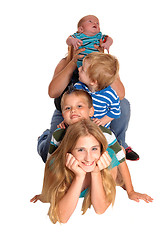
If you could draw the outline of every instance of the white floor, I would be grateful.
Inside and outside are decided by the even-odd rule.
[[[1,51],[0,57],[1,69],[0,73],[1,85],[0,91],[1,105],[1,163],[0,172],[1,194],[0,214],[2,239],[42,239],[58,238],[63,239],[107,238],[120,240],[124,238],[133,239],[145,239],[159,238],[164,240],[168,239],[166,219],[168,213],[167,200],[167,169],[168,165],[167,148],[167,136],[168,132],[167,123],[167,83],[168,79],[167,66],[168,49],[166,0],[154,1],[150,0],[140,1],[106,1],[101,4],[96,0],[82,5],[77,0],[66,3],[68,11],[65,10],[65,3],[52,0],[42,1],[37,0],[31,1],[9,1],[0,4],[0,20],[2,24]],[[97,216],[91,208],[83,217],[81,213],[81,198],[74,214],[68,223],[64,225],[53,225],[47,217],[48,205],[40,203],[34,204],[30,203],[29,199],[40,192],[42,186],[44,166],[36,151],[37,137],[49,126],[54,107],[53,100],[48,97],[47,91],[48,85],[52,77],[54,69],[59,60],[65,56],[67,50],[65,42],[66,37],[76,31],[76,22],[86,14],[95,14],[100,18],[102,32],[113,36],[114,42],[109,52],[118,57],[120,64],[120,76],[126,88],[126,98],[131,102],[131,118],[127,135],[127,141],[141,157],[139,162],[128,162],[135,190],[141,192],[149,194],[154,198],[154,202],[147,204],[143,202],[137,203],[129,200],[125,191],[117,187],[117,195],[114,207],[108,209],[104,215]]]

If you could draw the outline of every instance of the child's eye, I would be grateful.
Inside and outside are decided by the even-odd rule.
[[[65,107],[64,111],[65,110],[66,111],[72,109],[69,107]]]
[[[78,105],[78,108],[82,108],[82,105]]]
[[[78,151],[79,152],[83,152],[85,150],[83,148],[79,148]]]
[[[93,146],[92,151],[98,151],[100,149],[98,147],[94,147]]]

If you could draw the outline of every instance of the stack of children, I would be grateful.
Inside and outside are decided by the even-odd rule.
[[[109,128],[114,119],[119,119],[121,113],[120,100],[116,92],[112,87],[119,77],[119,64],[117,59],[109,54],[99,53],[97,45],[101,44],[101,48],[107,49],[108,51],[113,41],[109,36],[101,34],[98,20],[95,16],[89,15],[80,20],[78,26],[78,32],[67,39],[67,44],[71,46],[71,59],[63,59],[56,69],[54,77],[49,87],[49,91],[52,86],[56,86],[58,79],[63,79],[60,85],[60,93],[57,89],[52,95],[56,98],[60,96],[61,109],[60,113],[63,117],[58,120],[59,128],[55,127],[55,131],[45,132],[39,139],[38,149],[40,154],[44,149],[44,141],[47,148],[47,154],[43,155],[43,161],[46,162],[42,193],[31,199],[32,202],[39,200],[50,203],[49,216],[53,223],[60,222],[67,222],[73,213],[80,197],[84,197],[82,209],[84,214],[92,204],[96,213],[100,214],[104,213],[110,204],[114,205],[115,195],[115,186],[120,185],[126,190],[129,198],[138,202],[141,198],[146,202],[150,202],[153,200],[150,196],[136,192],[134,190],[125,157],[125,150],[117,140],[114,134]],[[79,81],[73,81],[73,73],[77,63],[79,75]],[[67,91],[67,86],[73,83],[74,87],[71,86]],[[130,150],[133,155],[137,154]],[[71,77],[72,81],[68,81]]]

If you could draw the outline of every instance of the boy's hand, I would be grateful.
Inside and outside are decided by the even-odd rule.
[[[64,120],[59,124],[58,123],[57,128],[65,129],[67,125],[66,124],[64,121]]]
[[[100,126],[100,125],[104,126],[102,121],[100,120],[102,119],[94,118],[93,121],[96,125]]]
[[[133,200],[137,202],[139,202],[140,199],[144,200],[146,203],[152,202],[153,200],[151,197],[146,194],[143,194],[133,191],[129,193],[128,194],[129,199]]]

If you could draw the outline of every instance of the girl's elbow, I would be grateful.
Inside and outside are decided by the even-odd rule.
[[[104,210],[95,210],[96,214],[101,215],[105,213],[106,209],[102,209]]]

